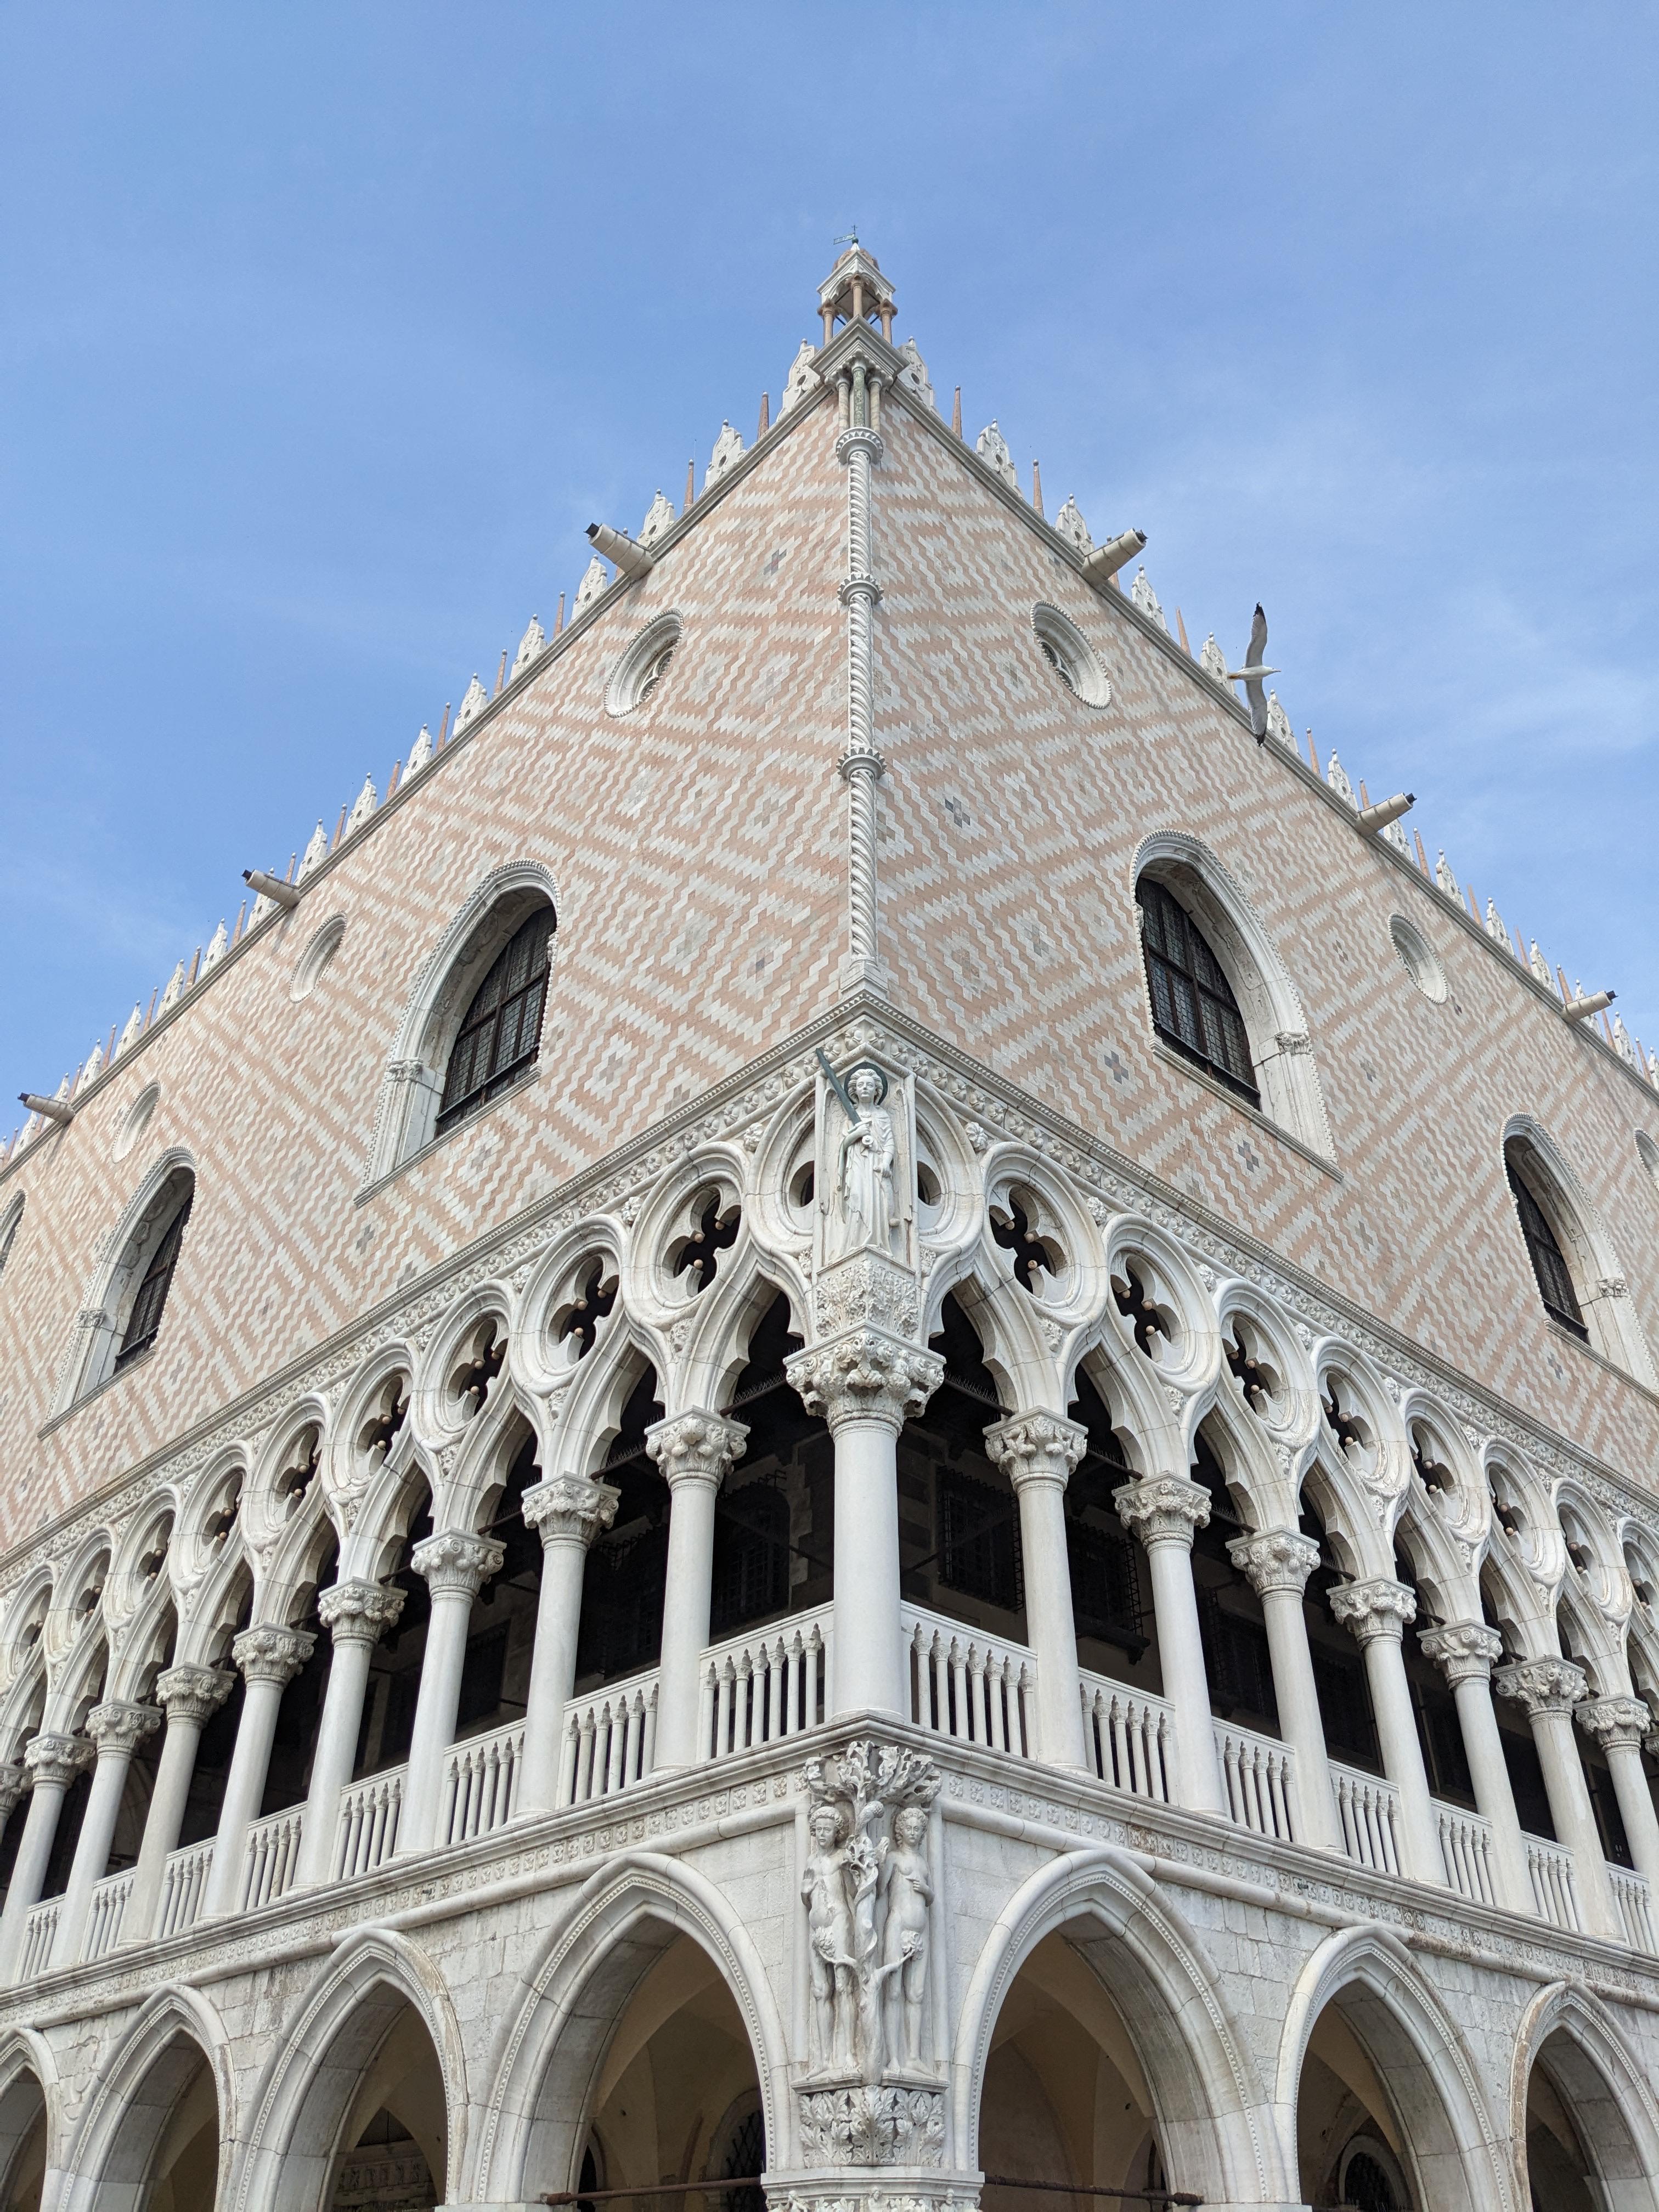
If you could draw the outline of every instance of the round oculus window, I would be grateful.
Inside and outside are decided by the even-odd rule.
[[[118,1124],[112,1145],[112,1155],[117,1159],[124,1158],[139,1141],[148,1127],[159,1101],[159,1085],[152,1083],[141,1091]]]
[[[1415,988],[1432,1004],[1443,1004],[1448,996],[1448,981],[1438,955],[1415,926],[1401,915],[1395,915],[1389,922],[1389,935],[1394,949]]]
[[[659,690],[667,674],[683,632],[683,624],[678,614],[665,613],[647,624],[623,653],[608,683],[605,698],[606,710],[614,716],[623,716],[641,708]]]
[[[346,931],[345,916],[337,914],[322,925],[311,939],[298,961],[290,987],[290,998],[296,1002],[304,1000],[315,989],[324,972],[338,951]]]
[[[1032,626],[1042,658],[1061,686],[1081,703],[1097,708],[1109,705],[1111,696],[1109,682],[1095,653],[1076,625],[1056,608],[1042,603],[1033,608]]]

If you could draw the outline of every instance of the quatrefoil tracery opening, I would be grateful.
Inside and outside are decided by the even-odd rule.
[[[690,1276],[693,1296],[702,1292],[715,1277],[719,1253],[734,1245],[741,1225],[741,1210],[735,1203],[722,1208],[721,1194],[717,1191],[709,1193],[695,1217],[696,1227],[678,1246],[672,1262],[672,1274]]]

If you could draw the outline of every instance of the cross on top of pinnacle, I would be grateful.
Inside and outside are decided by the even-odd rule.
[[[895,302],[892,287],[882,273],[873,254],[854,240],[842,255],[819,290],[823,342],[828,344],[838,321],[850,325],[879,319],[883,337],[890,343]]]

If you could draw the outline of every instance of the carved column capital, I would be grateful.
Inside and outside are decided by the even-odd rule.
[[[161,1714],[155,1706],[112,1700],[101,1703],[88,1712],[86,1722],[87,1731],[101,1756],[106,1748],[131,1756],[140,1741],[161,1726]]]
[[[540,1531],[544,1547],[557,1542],[579,1542],[585,1547],[613,1522],[621,1494],[615,1487],[578,1475],[562,1475],[546,1479],[524,1492],[520,1508],[526,1525]]]
[[[1245,1535],[1229,1540],[1227,1549],[1231,1561],[1259,1595],[1284,1589],[1300,1595],[1320,1557],[1317,1542],[1292,1529],[1277,1529]]]
[[[741,1456],[750,1432],[746,1425],[714,1413],[693,1407],[653,1425],[645,1431],[646,1449],[672,1491],[684,1484],[702,1484],[717,1490],[736,1459]]]
[[[1653,1723],[1648,1704],[1638,1698],[1615,1695],[1577,1703],[1574,1716],[1579,1726],[1604,1748],[1640,1748]]]
[[[1189,1551],[1197,1528],[1207,1525],[1211,1510],[1210,1495],[1204,1486],[1182,1475],[1146,1475],[1117,1488],[1112,1497],[1122,1523],[1149,1549],[1158,1544],[1177,1543]]]
[[[264,1623],[247,1629],[234,1639],[231,1656],[250,1686],[261,1681],[286,1686],[310,1656],[316,1643],[314,1632]]]
[[[386,1629],[395,1626],[404,1608],[405,1592],[368,1578],[354,1578],[332,1585],[319,1595],[319,1613],[334,1644],[356,1643],[374,1646]]]
[[[837,437],[835,450],[837,460],[844,466],[850,465],[857,455],[862,454],[870,465],[878,465],[884,454],[884,444],[880,434],[870,426],[855,424],[842,431]]]
[[[1502,1656],[1502,1635],[1482,1622],[1468,1620],[1419,1631],[1419,1642],[1424,1652],[1440,1668],[1449,1687],[1455,1689],[1466,1680],[1490,1680],[1493,1666]]]
[[[434,1595],[457,1594],[474,1598],[484,1582],[500,1571],[505,1558],[505,1547],[500,1540],[463,1531],[445,1531],[430,1535],[414,1548],[410,1564],[426,1579]]]
[[[1004,1469],[1016,1494],[1029,1486],[1052,1485],[1062,1490],[1087,1449],[1087,1431],[1066,1417],[1041,1409],[1015,1414],[984,1429],[987,1449],[992,1462]]]
[[[814,1346],[786,1361],[786,1377],[800,1395],[809,1413],[823,1416],[832,1431],[845,1422],[877,1422],[897,1433],[907,1418],[922,1410],[944,1376],[944,1361],[939,1354],[919,1349],[873,1328],[860,1328]]]
[[[234,1686],[234,1676],[226,1669],[181,1664],[162,1673],[156,1680],[155,1694],[158,1703],[166,1709],[169,1717],[204,1724],[226,1700]]]
[[[1529,1719],[1548,1713],[1568,1712],[1588,1695],[1588,1682],[1583,1668],[1560,1657],[1546,1656],[1512,1663],[1497,1671],[1493,1684],[1500,1694],[1522,1703]]]
[[[1339,1586],[1330,1593],[1329,1604],[1334,1619],[1346,1628],[1363,1646],[1382,1638],[1400,1644],[1405,1626],[1416,1618],[1416,1598],[1408,1587],[1389,1577],[1382,1577]]]
[[[22,1759],[34,1786],[52,1785],[67,1790],[79,1773],[93,1764],[96,1755],[94,1744],[83,1738],[56,1732],[38,1734],[24,1747]]]
[[[0,1826],[9,1817],[27,1787],[28,1778],[24,1767],[19,1761],[0,1765]]]

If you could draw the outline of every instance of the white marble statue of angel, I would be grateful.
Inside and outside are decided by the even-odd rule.
[[[853,1070],[846,1086],[846,1097],[854,1109],[841,1138],[837,1165],[842,1250],[848,1252],[872,1247],[886,1254],[891,1251],[896,1218],[893,1171],[896,1152],[893,1116],[884,1105],[887,1083],[879,1070],[866,1064]]]

